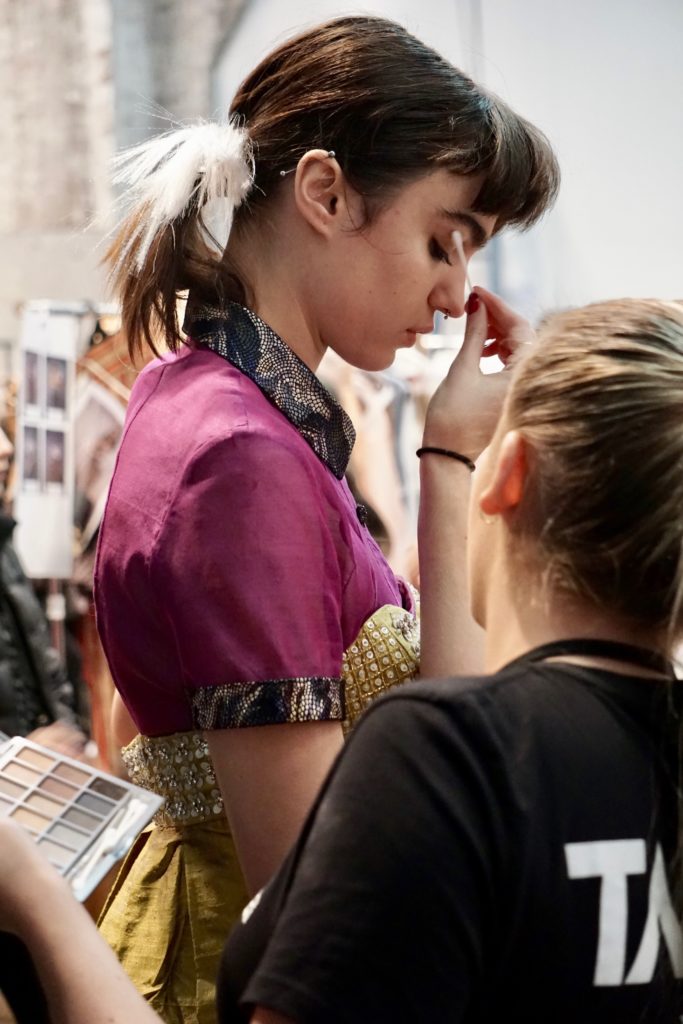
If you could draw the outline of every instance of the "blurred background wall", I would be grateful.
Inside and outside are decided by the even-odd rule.
[[[32,299],[103,301],[106,293],[100,264],[111,208],[109,162],[115,151],[169,127],[162,117],[190,118],[211,113],[212,65],[244,0],[0,0],[0,289],[0,376],[7,370],[8,352],[16,341],[22,304]]]

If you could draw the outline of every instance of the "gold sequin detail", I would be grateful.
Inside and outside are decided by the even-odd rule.
[[[201,732],[190,731],[159,737],[137,736],[121,753],[131,781],[135,784],[165,797],[166,802],[155,815],[154,822],[161,827],[174,827],[207,821],[224,816],[223,803],[206,741]]]
[[[343,655],[342,676],[345,688],[346,718],[343,724],[345,734],[350,730],[366,707],[374,700],[392,687],[416,677],[419,673],[420,643],[419,618],[407,611],[391,605],[385,605],[367,620],[355,642]]]

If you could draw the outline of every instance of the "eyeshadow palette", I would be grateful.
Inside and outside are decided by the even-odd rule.
[[[69,880],[78,899],[85,899],[109,870],[127,851],[139,832],[151,819],[163,802],[161,797],[20,737],[8,740],[0,733],[0,816],[8,816],[27,830],[51,863]]]

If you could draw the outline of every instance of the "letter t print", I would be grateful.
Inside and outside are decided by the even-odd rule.
[[[594,986],[617,986],[623,984],[627,941],[628,911],[628,875],[643,874],[646,870],[646,845],[643,839],[612,840],[572,843],[564,844],[568,873],[570,879],[601,878],[598,939],[594,981]]]

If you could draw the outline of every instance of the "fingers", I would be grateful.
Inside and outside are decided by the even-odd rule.
[[[486,354],[497,354],[506,366],[519,349],[534,342],[536,335],[531,325],[528,321],[509,306],[497,295],[478,285],[474,290],[483,301],[486,307],[488,315],[487,336],[493,340],[491,346],[487,347]]]
[[[480,285],[476,285],[474,291],[485,304],[490,318],[501,330],[508,330],[521,323],[527,323],[522,316],[513,309],[499,296]]]
[[[463,342],[462,346],[456,360],[460,365],[464,364],[477,369],[488,337],[488,325],[487,308],[483,301],[477,296],[477,307],[475,311],[468,312]]]
[[[477,284],[474,290],[486,306],[490,323],[494,330],[491,336],[511,336],[521,341],[534,341],[535,333],[530,323],[522,316],[514,310],[497,295]]]
[[[41,745],[63,754],[76,758],[80,756],[85,746],[87,739],[81,731],[73,724],[59,720],[33,731],[28,738]]]

